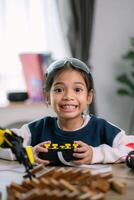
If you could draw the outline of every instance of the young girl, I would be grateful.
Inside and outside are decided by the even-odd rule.
[[[38,153],[41,152],[47,153],[48,149],[44,147],[44,144],[49,143],[56,143],[60,144],[71,143],[76,143],[80,146],[74,149],[73,156],[78,159],[72,162],[79,165],[82,164],[105,163],[113,163],[120,162],[124,161],[128,153],[133,150],[134,146],[134,136],[126,135],[124,131],[118,127],[105,120],[89,114],[85,114],[87,109],[91,103],[93,98],[93,81],[92,76],[89,69],[87,65],[81,61],[75,58],[68,58],[56,61],[50,65],[47,69],[46,79],[45,84],[45,97],[48,105],[51,105],[58,117],[52,117],[48,116],[36,121],[26,124],[20,129],[14,129],[13,131],[24,138],[24,145],[32,145],[34,150],[35,160],[38,163],[44,163],[45,165],[49,164],[49,160],[43,160],[38,157]]]

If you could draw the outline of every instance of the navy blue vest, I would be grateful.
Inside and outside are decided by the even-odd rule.
[[[112,124],[108,123],[105,119],[98,118],[92,115],[87,125],[84,127],[78,130],[74,131],[64,131],[59,128],[57,124],[57,118],[55,117],[46,117],[41,119],[37,121],[32,122],[28,124],[28,128],[30,129],[31,135],[32,136],[31,145],[34,146],[38,144],[39,143],[49,140],[53,143],[63,144],[68,143],[73,143],[73,141],[81,140],[82,141],[94,147],[96,147],[102,144],[106,144],[110,146],[112,146],[113,141],[115,137],[121,130],[117,127]]]

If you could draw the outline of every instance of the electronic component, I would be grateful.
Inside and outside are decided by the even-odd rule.
[[[129,152],[126,158],[126,163],[128,167],[134,169],[134,151],[130,151],[132,152]]]
[[[17,135],[12,131],[8,129],[4,129],[0,128],[0,147],[5,148],[10,148],[15,155],[18,162],[23,164],[24,166],[28,177],[31,179],[32,175],[30,171],[33,167],[34,163],[34,157],[32,152],[32,148],[29,146],[28,145],[25,149],[23,146],[23,139],[22,137]]]

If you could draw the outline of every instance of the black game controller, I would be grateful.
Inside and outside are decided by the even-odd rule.
[[[38,157],[41,159],[45,160],[49,160],[50,162],[49,166],[50,165],[70,165],[69,162],[74,160],[78,160],[78,158],[74,157],[73,154],[74,152],[74,148],[76,148],[80,145],[73,143],[75,144],[66,144],[62,145],[56,144],[47,144],[43,145],[48,149],[48,152],[46,153],[42,152],[39,152]]]

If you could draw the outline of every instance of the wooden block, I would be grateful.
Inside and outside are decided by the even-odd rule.
[[[81,196],[81,200],[83,198],[84,199],[85,197],[88,196],[88,198],[90,197],[90,198],[96,195],[96,191],[91,190],[90,188],[87,188],[85,191],[83,190],[83,194],[79,196]],[[85,194],[85,195],[84,194]],[[87,194],[87,195],[86,195]]]
[[[26,179],[24,179],[24,181],[22,183],[22,187],[26,188],[28,191],[32,189],[34,187],[30,184],[31,182],[29,178]]]
[[[82,181],[86,182],[86,179],[90,179],[90,175],[87,173],[83,174],[81,176],[77,177],[77,182],[82,182]]]
[[[39,179],[45,176],[46,177],[51,177],[55,172],[55,167],[51,167],[53,168],[49,168],[45,170],[45,167],[44,170],[42,170],[38,176]],[[36,176],[37,176],[37,175],[36,174]]]
[[[54,179],[55,178],[50,178],[50,184],[52,184],[57,187],[58,185],[59,187],[59,183],[58,180]]]
[[[106,172],[108,173],[104,173],[100,174],[100,177],[103,178],[108,179],[113,177],[113,176],[112,172]]]
[[[88,192],[90,190],[89,186],[85,185],[84,185],[80,187],[80,191],[84,193]]]
[[[113,179],[111,182],[111,188],[117,192],[121,194],[126,192],[127,185],[124,181],[116,179]]]
[[[76,191],[69,193],[68,191],[65,196],[69,199],[74,199],[72,200],[77,199],[77,197],[78,197],[80,193],[77,191]]]
[[[91,198],[91,195],[89,193],[86,193],[82,194],[76,199],[81,200],[86,200]]]
[[[110,188],[110,183],[104,179],[97,179],[99,180],[95,181],[95,187],[101,191],[102,192],[107,192]]]
[[[60,179],[59,184],[61,184],[65,190],[66,189],[67,189],[74,192],[78,192],[77,191],[76,187],[72,185],[67,181],[63,179]]]
[[[21,199],[18,197],[20,197],[20,193],[16,191],[15,191],[9,187],[7,187],[8,197],[7,195],[7,200],[15,200],[17,196],[17,199]],[[2,198],[1,197],[1,199],[2,199]]]
[[[36,199],[39,193],[39,190],[38,189],[34,189],[26,193],[22,194],[20,199],[23,200],[32,200]]]
[[[40,186],[40,181],[36,178],[32,178],[32,181],[31,179],[30,185],[34,186],[32,187],[35,188],[41,187]]]
[[[43,177],[43,178],[40,179],[41,184],[44,186],[50,185],[49,184],[50,181],[47,179]]]
[[[11,189],[17,192],[23,193],[28,192],[28,189],[25,188],[18,184],[14,182],[12,182],[10,186],[10,190]]]
[[[67,190],[64,190],[61,192],[57,189],[54,190],[49,193],[50,196],[57,197],[59,199],[66,195],[68,192]],[[54,197],[54,199],[55,199],[55,198]]]
[[[95,195],[90,198],[90,200],[104,200],[105,198],[103,193],[99,193]]]
[[[88,192],[83,194],[82,194],[76,199],[81,200],[89,200],[87,199],[94,200],[103,200],[104,198],[104,194],[100,192],[98,193],[92,192]]]
[[[43,170],[44,170],[44,166],[45,165],[42,164],[38,165],[32,169],[31,173],[34,174],[35,174]]]
[[[66,199],[66,197],[68,194],[69,193],[68,190],[64,189],[66,190],[63,190],[58,193],[58,197],[64,199],[62,198]]]

